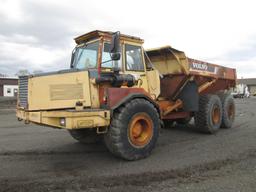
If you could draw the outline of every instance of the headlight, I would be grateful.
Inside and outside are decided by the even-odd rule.
[[[65,118],[60,118],[60,124],[61,126],[65,126],[66,124]]]

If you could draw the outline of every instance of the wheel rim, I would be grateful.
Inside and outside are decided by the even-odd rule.
[[[132,145],[136,146],[137,147],[142,147],[148,144],[150,141],[153,135],[153,123],[150,117],[145,113],[141,113],[135,115],[130,122],[129,129],[129,139]]]
[[[227,113],[228,111],[228,117],[229,119],[233,119],[234,118],[235,110],[234,104],[231,103],[228,107]]]
[[[219,123],[221,118],[220,115],[220,108],[216,105],[214,105],[212,112],[212,120],[215,125]]]

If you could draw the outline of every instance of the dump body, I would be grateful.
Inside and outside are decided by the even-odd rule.
[[[156,69],[162,74],[161,83],[161,92],[160,97],[173,98],[180,89],[188,81],[195,81],[198,87],[203,85],[208,82],[215,81],[212,85],[202,91],[201,94],[210,93],[215,93],[219,91],[223,91],[235,86],[236,82],[236,70],[234,69],[194,59],[189,58],[181,51],[174,49],[169,46],[158,48],[145,51]]]

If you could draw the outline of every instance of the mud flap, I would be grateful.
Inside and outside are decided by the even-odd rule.
[[[188,112],[198,111],[199,100],[198,87],[196,83],[194,82],[188,82],[179,95],[178,98],[182,100],[183,104],[183,107],[184,111],[190,111]]]

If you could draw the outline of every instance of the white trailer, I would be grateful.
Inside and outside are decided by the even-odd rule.
[[[232,94],[234,98],[246,98],[250,97],[250,93],[247,85],[245,84],[237,84],[237,85],[234,89],[233,93]]]

